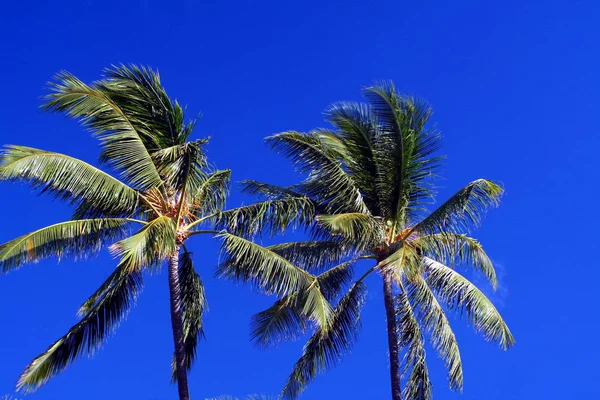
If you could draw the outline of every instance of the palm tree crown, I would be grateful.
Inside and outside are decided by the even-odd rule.
[[[311,205],[303,197],[290,201],[268,201],[223,211],[231,171],[211,169],[203,150],[206,139],[188,141],[196,121],[186,123],[180,103],[169,98],[161,84],[159,74],[147,68],[119,66],[108,69],[104,78],[88,85],[66,72],[58,74],[44,105],[45,110],[63,112],[79,121],[101,141],[100,163],[119,175],[118,179],[94,166],[67,155],[21,146],[6,146],[0,154],[0,179],[26,182],[74,206],[73,219],[37,230],[0,245],[0,272],[6,273],[28,263],[54,256],[81,258],[95,254],[106,245],[119,261],[113,273],[79,308],[80,321],[27,366],[18,382],[18,388],[29,391],[35,390],[81,355],[99,347],[136,300],[143,287],[143,271],[158,268],[168,260],[172,319],[175,347],[172,378],[177,381],[181,400],[189,398],[186,370],[191,368],[196,353],[197,339],[203,335],[202,316],[207,306],[202,280],[194,268],[191,254],[185,244],[190,237],[200,234],[217,235],[223,239],[225,248],[234,256],[237,250],[226,246],[235,241],[246,252],[259,252],[261,247],[244,238],[266,229],[273,231],[284,229],[311,209]],[[210,229],[199,229],[208,224]]]
[[[317,216],[314,222],[307,223],[312,241],[286,243],[269,247],[272,261],[279,258],[293,266],[270,279],[285,287],[274,306],[254,316],[253,338],[260,347],[296,338],[310,326],[306,311],[319,299],[326,299],[320,306],[324,318],[311,320],[317,324],[281,395],[284,399],[296,398],[316,374],[334,365],[352,346],[359,328],[360,313],[366,292],[365,277],[376,270],[381,275],[386,309],[393,399],[430,399],[431,389],[425,357],[424,337],[429,337],[433,347],[444,360],[449,373],[450,388],[461,390],[463,385],[463,371],[457,342],[445,311],[461,310],[484,337],[498,342],[505,350],[514,343],[514,338],[497,310],[480,290],[454,269],[455,265],[469,265],[483,273],[495,289],[496,277],[492,263],[477,240],[467,236],[470,229],[478,225],[485,210],[498,204],[503,189],[496,183],[482,179],[471,182],[435,210],[427,211],[435,196],[433,181],[441,160],[437,153],[440,147],[439,134],[426,128],[431,112],[423,102],[398,94],[392,83],[370,87],[364,91],[369,104],[343,103],[333,105],[326,114],[334,129],[316,129],[307,133],[288,131],[266,138],[272,148],[288,157],[307,178],[297,185],[282,187],[251,181],[245,182],[245,191],[276,200],[294,199],[305,196],[310,200]],[[256,260],[231,258],[222,265],[220,273],[234,279],[246,279],[257,266]],[[376,263],[356,280],[353,273],[353,263],[363,259],[373,259]],[[314,274],[315,278],[307,283],[299,271]],[[400,385],[402,376],[406,382],[403,390]],[[348,286],[347,292],[342,296],[342,289]]]

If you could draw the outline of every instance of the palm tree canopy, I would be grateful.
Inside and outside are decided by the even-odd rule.
[[[254,245],[247,239],[265,230],[277,233],[291,225],[313,218],[311,204],[302,196],[281,201],[268,200],[249,206],[223,211],[229,186],[230,170],[215,170],[208,162],[203,148],[209,139],[189,140],[196,121],[186,122],[183,108],[164,91],[158,72],[133,65],[109,68],[101,80],[87,84],[67,72],[60,72],[50,86],[50,91],[43,106],[44,110],[61,112],[78,121],[100,140],[101,152],[99,162],[107,171],[67,155],[16,145],[5,146],[0,153],[0,179],[25,182],[74,206],[73,219],[37,230],[0,245],[0,272],[6,273],[28,263],[51,257],[83,258],[94,254],[108,244],[112,255],[119,260],[116,269],[79,309],[80,321],[27,366],[18,383],[19,389],[34,391],[82,354],[91,353],[101,345],[130,309],[143,287],[143,271],[159,268],[170,255],[180,251],[178,268],[185,349],[185,366],[190,369],[196,353],[197,339],[203,336],[202,316],[206,309],[206,298],[201,278],[195,269],[191,253],[183,244],[190,236],[202,234],[220,235],[233,257],[260,251],[260,246]],[[316,299],[314,306],[305,313],[323,321],[329,303]],[[210,229],[199,229],[208,224]]]
[[[455,310],[462,312],[486,339],[496,341],[505,349],[514,344],[514,338],[497,310],[482,292],[453,268],[457,266],[470,266],[484,275],[495,289],[497,280],[493,264],[478,241],[467,235],[479,225],[486,209],[499,205],[502,189],[496,182],[480,178],[468,184],[436,209],[429,211],[435,199],[434,179],[440,168],[440,134],[427,126],[432,113],[426,104],[414,98],[399,94],[392,83],[385,83],[365,89],[366,104],[346,102],[333,105],[325,113],[333,129],[316,129],[306,133],[288,131],[266,138],[270,147],[290,159],[296,168],[308,177],[300,183],[286,188],[253,181],[245,181],[245,191],[276,202],[305,196],[318,216],[305,224],[311,235],[311,241],[277,245],[270,247],[288,267],[270,270],[262,286],[280,284],[268,292],[280,295],[280,299],[270,308],[256,315],[253,320],[252,338],[262,347],[298,337],[310,326],[310,321],[302,310],[308,299],[303,273],[295,269],[334,275],[344,264],[346,269],[330,282],[319,286],[332,306],[325,321],[317,324],[282,393],[283,398],[295,399],[316,375],[337,363],[353,344],[360,325],[360,311],[365,298],[366,286],[363,280],[372,271],[393,275],[397,292],[395,306],[397,321],[398,342],[405,354],[403,361],[406,399],[427,399],[431,397],[431,387],[425,359],[424,338],[429,337],[433,347],[447,365],[450,388],[461,390],[463,383],[462,363],[455,336],[446,316],[446,311]],[[268,258],[256,258],[230,259],[220,272],[231,278],[246,280],[266,265]],[[373,258],[377,264],[353,283],[352,266],[358,259]]]

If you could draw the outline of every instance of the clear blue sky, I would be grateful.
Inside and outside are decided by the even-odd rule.
[[[491,295],[516,336],[517,345],[507,353],[484,341],[460,320],[455,323],[465,368],[465,389],[462,397],[447,390],[441,362],[430,352],[435,399],[563,399],[600,397],[597,338],[599,269],[596,262],[598,213],[598,125],[594,123],[599,107],[599,6],[593,1],[514,1],[496,2],[374,1],[356,5],[346,1],[258,2],[90,1],[16,2],[5,3],[0,18],[0,72],[4,94],[0,101],[0,143],[14,143],[64,152],[94,163],[98,153],[97,142],[71,120],[38,111],[45,82],[63,68],[88,81],[98,78],[102,68],[119,62],[147,64],[159,69],[169,93],[188,105],[189,114],[204,113],[195,137],[212,135],[209,154],[218,166],[232,168],[235,181],[249,178],[287,184],[297,179],[286,161],[266,149],[261,138],[287,129],[304,130],[323,125],[322,111],[331,101],[360,99],[360,89],[378,79],[393,79],[401,90],[426,98],[435,108],[434,122],[444,134],[447,159],[442,199],[464,184],[479,177],[501,180],[507,189],[501,208],[490,213],[477,235],[500,270],[500,291]],[[177,389],[169,383],[172,348],[165,272],[150,277],[138,305],[94,359],[82,359],[30,398],[42,400],[84,399],[175,399]],[[302,342],[286,344],[265,353],[253,348],[248,338],[250,316],[271,302],[246,287],[213,279],[213,269],[218,260],[218,245],[205,238],[192,244],[206,285],[211,309],[205,320],[207,339],[199,346],[199,357],[189,382],[195,400],[220,394],[277,393],[300,352]],[[11,393],[21,368],[76,322],[75,309],[109,273],[116,263],[106,253],[90,262],[45,261],[0,278],[0,394]],[[359,343],[342,365],[315,380],[303,399],[386,399],[389,393],[384,314],[379,282],[372,278]],[[0,242],[69,216],[69,208],[20,185],[1,183],[0,207],[3,211]],[[234,190],[228,205],[235,206],[245,200]]]

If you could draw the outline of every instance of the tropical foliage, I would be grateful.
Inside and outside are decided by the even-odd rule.
[[[172,327],[174,336],[173,379],[177,381],[180,399],[188,399],[187,374],[195,358],[198,339],[203,336],[202,318],[207,306],[203,284],[186,243],[193,236],[203,234],[219,236],[233,259],[251,259],[269,252],[245,238],[264,230],[280,231],[295,223],[305,223],[313,217],[312,204],[305,197],[287,198],[285,202],[270,200],[231,210],[223,210],[230,178],[230,170],[216,170],[208,163],[204,150],[207,139],[190,140],[196,121],[187,122],[181,105],[169,97],[162,86],[157,72],[133,65],[109,68],[102,79],[88,85],[69,73],[60,72],[52,84],[43,109],[63,113],[78,120],[98,138],[101,146],[100,163],[104,170],[68,155],[23,146],[9,145],[0,152],[0,179],[26,182],[43,193],[47,193],[74,206],[72,219],[25,234],[0,246],[0,272],[7,273],[29,263],[52,257],[84,258],[95,254],[106,246],[118,261],[115,270],[79,308],[80,321],[26,367],[18,382],[18,389],[33,392],[80,356],[91,353],[100,346],[132,307],[142,290],[145,272],[159,268],[168,261]],[[285,285],[271,281],[270,274],[287,275],[290,268],[300,271],[281,258],[256,271],[244,271],[245,277],[281,293]],[[324,321],[327,301],[314,299],[315,305],[306,305],[306,315]],[[311,274],[301,271],[306,282],[313,280]]]
[[[310,241],[286,243],[259,250],[249,242],[226,238],[225,248],[231,255],[220,268],[221,275],[237,280],[253,282],[267,293],[279,296],[273,306],[253,317],[252,337],[257,346],[264,347],[297,338],[309,329],[313,331],[281,394],[283,399],[296,399],[317,374],[336,364],[353,346],[360,328],[360,315],[367,289],[365,278],[374,272],[381,276],[387,321],[393,399],[430,399],[432,394],[425,354],[426,338],[447,366],[450,388],[461,391],[463,385],[463,370],[458,344],[446,313],[453,310],[464,316],[483,337],[507,349],[514,344],[514,338],[498,311],[482,291],[457,271],[457,267],[471,267],[486,277],[495,289],[497,280],[493,264],[478,241],[467,235],[479,225],[486,210],[499,204],[502,188],[493,181],[481,179],[471,182],[433,211],[429,211],[435,195],[434,179],[440,165],[440,135],[426,125],[432,113],[425,104],[413,98],[399,94],[390,82],[365,89],[366,103],[341,103],[333,105],[326,113],[332,129],[316,129],[307,133],[285,132],[266,138],[271,147],[289,158],[306,179],[288,188],[251,181],[245,183],[245,192],[261,195],[268,201],[285,203],[306,196],[317,215],[316,219],[303,222],[311,237]],[[357,278],[353,271],[358,260],[373,259],[373,265]]]

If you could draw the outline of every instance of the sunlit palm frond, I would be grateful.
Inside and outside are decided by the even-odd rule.
[[[207,309],[207,303],[203,283],[200,277],[193,267],[192,254],[185,250],[180,254],[179,263],[179,280],[181,288],[181,292],[184,336],[185,354],[185,367],[190,371],[196,356],[198,339],[204,337],[203,324],[202,316]],[[172,362],[172,382],[177,381],[175,365],[175,361]]]
[[[93,219],[68,221],[49,226],[32,232],[0,245],[0,272],[5,273],[22,265],[29,262],[36,262],[48,257],[55,256],[59,258],[68,257],[82,258],[93,254],[100,250],[105,242],[122,236],[129,221],[121,218],[108,218],[104,219]]]
[[[43,353],[34,359],[26,368],[21,375],[17,385],[18,390],[29,392],[35,391],[52,377],[62,371],[78,357],[85,353],[92,354],[105,340],[123,318],[135,301],[142,287],[142,278],[140,273],[136,271],[124,275],[112,285],[82,319],[70,329],[68,333],[55,342]]]
[[[218,215],[215,223],[216,229],[224,229],[238,236],[250,237],[261,233],[267,231],[272,235],[283,232],[289,227],[304,226],[311,223],[314,218],[314,209],[309,199],[305,197],[299,198],[290,198],[279,200],[269,200],[224,211]]]
[[[395,298],[397,323],[398,339],[399,345],[405,352],[403,363],[403,377],[407,377],[404,389],[403,390],[402,397],[406,399],[416,399],[429,400],[432,396],[432,389],[427,366],[424,339],[414,312],[413,306],[410,302],[406,293],[403,289]],[[411,373],[407,376],[408,370]]]
[[[480,224],[483,214],[487,209],[498,205],[503,191],[501,187],[496,183],[485,179],[480,179],[470,183],[460,190],[447,201],[417,224],[414,230],[420,233],[429,233],[427,234],[448,232],[459,233],[467,232]]]
[[[278,254],[247,239],[224,232],[218,236],[223,239],[222,249],[226,259],[218,266],[217,275],[225,278],[252,283],[268,294],[277,294],[282,297],[286,295],[308,287],[315,280],[314,276],[305,271]]]
[[[339,235],[343,243],[351,244],[352,247],[363,250],[370,250],[382,244],[385,240],[385,230],[383,224],[378,220],[368,214],[358,213],[342,213],[338,214],[322,214],[317,216],[318,223],[334,236]]]
[[[144,121],[138,120],[135,114],[122,108],[111,99],[107,89],[103,84],[98,82],[91,85],[87,85],[74,76],[66,72],[56,75],[55,82],[50,84],[50,93],[46,97],[47,101],[44,105],[45,110],[64,112],[71,117],[80,120],[83,125],[91,129],[94,135],[99,138],[103,149],[100,160],[108,163],[120,172],[123,177],[135,187],[143,190],[160,185],[161,179],[144,142],[144,137],[149,135]]]
[[[349,173],[343,167],[336,152],[331,145],[327,146],[322,142],[326,139],[337,140],[334,136],[322,135],[317,131],[308,133],[302,133],[290,131],[281,133],[267,138],[267,141],[273,149],[282,153],[293,161],[295,165],[303,171],[311,173],[308,179],[300,185],[295,186],[295,190],[300,192],[315,200],[326,208],[328,213],[349,212],[369,213],[358,187]]]
[[[449,309],[457,309],[461,311],[465,311],[468,318],[473,324],[476,331],[481,332],[486,340],[498,342],[505,351],[515,343],[514,337],[498,311],[486,296],[474,285],[456,271],[438,262],[428,258],[424,258],[424,266],[426,270],[426,281],[431,288],[446,304]]]
[[[227,169],[225,170],[219,170],[209,173],[194,191],[189,194],[192,202],[191,211],[195,214],[202,216],[210,215],[218,212],[224,207],[228,192],[231,174],[231,170]]]
[[[305,389],[318,373],[321,373],[339,363],[341,357],[351,349],[360,328],[360,314],[366,293],[366,286],[361,282],[357,282],[340,301],[332,313],[329,329],[325,335],[319,328],[311,337],[304,347],[302,356],[295,365],[281,394],[281,399],[296,399]]]
[[[77,213],[79,217],[120,216],[132,215],[138,206],[139,196],[137,192],[125,184],[102,171],[80,160],[60,153],[50,152],[23,146],[7,146],[0,153],[0,180],[26,181],[43,192],[49,192],[73,205],[78,205],[83,212]]]
[[[340,242],[334,241],[307,241],[303,242],[291,242],[278,244],[266,247],[270,250],[285,258],[297,266],[302,268],[311,273],[318,273],[322,272],[330,266],[339,263],[346,257],[353,255],[353,251]]]
[[[462,391],[463,385],[463,374],[461,357],[457,341],[449,321],[445,313],[437,299],[425,281],[421,278],[414,283],[409,282],[405,282],[406,293],[418,320],[422,324],[429,334],[430,341],[433,347],[439,355],[445,362],[445,366],[448,371],[449,385],[451,389]]]
[[[185,143],[195,122],[185,124],[183,110],[177,101],[171,100],[162,85],[158,71],[143,66],[129,65],[120,65],[105,69],[105,79],[95,83],[116,104],[133,120],[140,125],[141,136],[146,148],[150,151],[161,149]]]
[[[161,216],[151,221],[134,234],[124,239],[117,242],[110,246],[112,254],[123,259],[122,263],[127,265],[128,271],[138,270],[142,268],[153,267],[158,266],[174,252],[176,247],[176,235],[174,222],[169,216]]]
[[[479,242],[475,239],[462,234],[457,234],[448,232],[421,236],[411,242],[422,250],[423,254],[442,263],[452,266],[457,264],[460,265],[471,266],[483,273],[495,289],[497,285],[497,279],[495,269],[490,259]]]
[[[201,139],[196,141],[180,144],[160,149],[152,153],[152,158],[158,170],[160,175],[168,189],[176,191],[186,191],[186,193],[194,193],[198,188],[206,179],[206,172],[208,165],[207,159],[203,150],[202,146],[208,142],[208,139]]]

